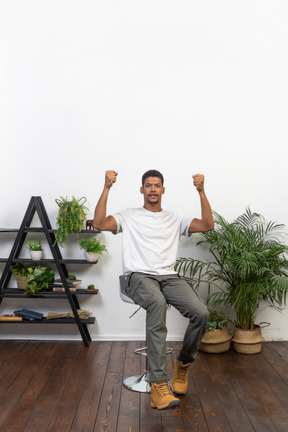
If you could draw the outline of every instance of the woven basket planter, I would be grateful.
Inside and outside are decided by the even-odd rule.
[[[202,340],[199,347],[199,351],[209,353],[221,353],[226,352],[230,349],[230,345],[232,336],[226,326],[224,329],[215,329],[210,331],[206,331]]]
[[[17,285],[19,290],[26,290],[28,289],[26,285],[27,281],[27,278],[25,277],[23,277],[16,275],[16,279]]]
[[[262,336],[261,327],[255,325],[255,328],[251,330],[241,329],[235,328],[233,337],[232,341],[233,341],[235,351],[239,353],[246,354],[256,354],[261,352],[262,344],[264,340]]]

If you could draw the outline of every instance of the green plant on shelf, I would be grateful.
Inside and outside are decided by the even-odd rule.
[[[51,268],[43,266],[37,265],[35,266],[29,266],[28,269],[27,282],[27,286],[28,290],[25,292],[26,296],[31,296],[31,295],[39,293],[43,288],[46,289],[55,282],[55,274]]]
[[[29,297],[31,295],[39,293],[43,288],[46,289],[55,282],[55,274],[51,268],[39,265],[34,265],[28,266],[22,263],[17,263],[10,267],[10,269],[15,275],[19,276],[26,277],[27,280],[26,285],[27,289],[24,294]]]
[[[80,248],[81,249],[82,249],[89,253],[100,254],[100,255],[104,253],[103,252],[107,251],[106,246],[101,244],[101,242],[94,238],[92,239],[85,239],[83,238],[78,241]]]
[[[27,245],[27,248],[31,251],[42,251],[42,244],[40,240],[38,241],[29,241]]]
[[[16,276],[25,277],[28,275],[28,267],[26,266],[22,263],[18,263],[11,266],[10,269]]]
[[[73,196],[71,200],[61,197],[55,201],[59,206],[57,219],[56,224],[56,228],[57,228],[55,236],[56,239],[54,245],[55,245],[57,241],[59,245],[63,247],[69,243],[69,237],[71,233],[79,233],[83,228],[83,224],[86,219],[86,211],[90,210],[83,204],[86,202],[86,198],[81,198],[78,200]],[[82,203],[81,200],[85,200]]]

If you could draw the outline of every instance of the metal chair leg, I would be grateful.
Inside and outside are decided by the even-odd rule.
[[[149,375],[150,375],[149,371],[145,371],[142,375],[138,375],[129,377],[124,380],[123,383],[124,387],[130,390],[140,392],[146,393],[150,393],[151,389],[150,388],[150,384]]]
[[[151,392],[150,381],[150,373],[148,369],[147,347],[144,347],[134,350],[135,355],[136,354],[141,355],[146,357],[146,368],[147,370],[142,374],[133,376],[126,378],[123,382],[123,386],[128,389],[134,391],[145,393],[149,393]],[[173,348],[167,347],[166,350],[166,354],[170,354],[173,352]]]

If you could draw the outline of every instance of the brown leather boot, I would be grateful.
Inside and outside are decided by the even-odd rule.
[[[174,373],[171,387],[172,387],[173,392],[180,395],[184,395],[186,393],[188,385],[188,371],[190,364],[183,366],[182,362],[177,359],[175,359],[174,368]]]
[[[151,407],[153,408],[157,408],[158,410],[172,408],[180,406],[180,400],[173,395],[170,388],[168,384],[168,382],[151,382]]]

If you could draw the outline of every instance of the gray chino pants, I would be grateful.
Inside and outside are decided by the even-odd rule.
[[[147,350],[151,382],[158,382],[169,381],[170,377],[167,369],[166,352],[166,339],[167,333],[166,320],[167,304],[173,305],[183,316],[188,318],[189,322],[185,333],[182,347],[177,358],[184,364],[190,363],[194,361],[202,338],[205,332],[209,314],[206,306],[199,298],[189,284],[177,275],[150,275],[142,273],[132,273],[127,279],[127,285],[126,289],[127,293],[133,300],[137,304],[146,310],[146,328]]]

